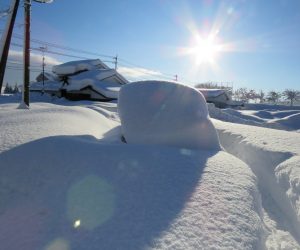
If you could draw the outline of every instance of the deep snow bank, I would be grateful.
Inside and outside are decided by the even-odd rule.
[[[278,110],[271,110],[273,111],[265,110],[259,110],[261,111],[253,110],[239,110],[227,108],[228,109],[220,109],[209,103],[208,106],[209,113],[211,117],[220,120],[228,122],[243,124],[261,127],[264,127],[278,129],[291,131],[300,129],[300,110],[284,110],[286,111]]]
[[[269,124],[279,124],[283,126],[284,127],[290,128],[292,130],[296,130],[300,129],[300,112],[295,114],[294,114],[281,118],[276,119],[269,121]]]
[[[56,136],[33,141],[0,154],[1,171],[0,182],[1,201],[0,210],[0,240],[2,249],[41,249],[59,244],[68,245],[70,249],[192,249],[224,248],[229,249],[257,249],[261,248],[262,227],[260,218],[261,206],[255,178],[250,170],[243,162],[224,152],[204,151],[194,151],[169,148],[116,143],[112,144],[81,136]]]
[[[95,105],[89,104],[89,108],[77,107],[62,107],[50,104],[34,104],[30,110],[19,111],[9,104],[1,107],[1,137],[6,143],[0,150],[0,235],[1,249],[81,249],[206,249],[210,248],[237,249],[260,249],[262,242],[261,205],[255,177],[246,164],[225,152],[213,150],[208,151],[202,150],[196,151],[179,148],[125,144],[118,141],[112,142],[109,137],[120,138],[120,133],[115,131],[117,122],[111,120],[109,115],[103,115],[103,109],[115,109],[114,105]],[[98,140],[94,136],[106,138]]]
[[[266,243],[267,249],[300,249],[300,160],[299,156],[300,152],[300,135],[296,133],[256,127],[227,123],[214,120],[214,123],[220,134],[220,140],[223,147],[230,153],[236,156],[248,164],[258,178],[259,189],[262,196],[262,203],[264,211],[263,216],[266,227],[267,236]]]
[[[206,102],[202,94],[194,88],[172,82],[154,81],[142,81],[125,85],[121,88],[119,96],[118,105],[123,134],[128,143],[143,144],[153,144],[175,146],[183,148],[204,149],[220,149],[218,137],[216,131],[209,118]]]

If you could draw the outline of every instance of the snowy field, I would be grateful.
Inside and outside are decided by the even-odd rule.
[[[119,104],[83,101],[73,102],[34,95],[29,110],[17,109],[20,97],[0,96],[0,249],[45,249],[49,250],[92,249],[267,249],[300,249],[300,144],[299,121],[300,109],[285,109],[272,106],[264,107],[252,105],[251,110],[220,110],[209,105],[208,111],[202,98],[189,89],[162,87],[158,85],[147,89],[148,96],[141,95],[142,89],[122,87]]]

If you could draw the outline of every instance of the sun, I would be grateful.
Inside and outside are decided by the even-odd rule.
[[[221,50],[221,45],[217,44],[217,42],[213,39],[214,38],[209,36],[207,37],[197,37],[196,42],[195,40],[194,45],[189,48],[188,49],[188,54],[194,58],[196,65],[205,64],[213,64],[218,56]]]
[[[195,30],[194,30],[190,39],[189,45],[186,47],[180,47],[177,51],[180,56],[187,56],[193,61],[195,66],[199,68],[198,66],[206,66],[204,65],[210,66],[213,68],[217,68],[218,62],[220,58],[221,54],[227,50],[226,44],[222,43],[220,37],[218,37],[218,30],[206,34],[202,34]]]

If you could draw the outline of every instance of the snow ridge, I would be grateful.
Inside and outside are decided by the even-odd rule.
[[[235,133],[221,127],[218,128],[221,144],[227,151],[247,163],[258,179],[259,189],[262,196],[263,218],[265,224],[266,234],[265,245],[267,249],[298,249],[300,242],[300,194],[299,190],[300,182],[299,174],[300,158],[292,153],[286,152],[278,152],[268,149],[267,147],[263,148],[252,142],[247,141],[243,134]]]

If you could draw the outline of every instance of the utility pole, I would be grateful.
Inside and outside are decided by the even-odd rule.
[[[23,54],[24,58],[24,78],[23,93],[24,91],[23,97],[23,101],[29,108],[29,92],[30,72],[30,24],[31,4],[31,0],[24,0],[24,21],[25,25],[24,34],[24,50]]]
[[[14,25],[20,0],[12,0],[11,3],[11,7],[9,8],[8,15],[7,23],[0,42],[0,92],[0,96],[1,94],[2,86],[5,72],[8,54]]]
[[[118,55],[117,54],[114,58],[113,56],[115,66],[115,70],[117,70],[118,59]]]
[[[40,49],[42,52],[43,57],[42,58],[42,76],[43,74],[42,78],[43,77],[42,79],[43,83],[43,87],[42,92],[44,95],[44,89],[45,73],[45,65],[46,67],[45,60],[45,52],[47,49],[47,48],[45,45],[44,47],[40,47]]]
[[[23,54],[24,58],[24,74],[23,93],[23,101],[29,108],[29,92],[30,72],[30,28],[31,8],[31,0],[24,0],[24,21],[25,25],[24,34],[24,50]],[[50,3],[53,1],[51,0],[34,0],[35,2],[44,3]]]

